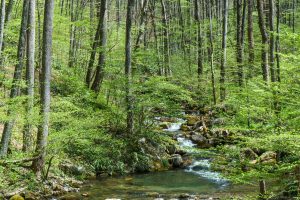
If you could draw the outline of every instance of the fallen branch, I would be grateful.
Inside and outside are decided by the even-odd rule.
[[[38,156],[30,158],[26,158],[17,160],[0,160],[0,165],[14,164],[23,163],[31,162],[36,160],[40,158],[41,156],[42,155],[38,155]]]

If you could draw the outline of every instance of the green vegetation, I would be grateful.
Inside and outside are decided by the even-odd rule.
[[[0,134],[2,138],[0,148],[0,197],[22,188],[27,191],[34,191],[44,195],[46,190],[54,190],[47,182],[72,182],[72,178],[85,181],[92,176],[115,175],[172,169],[169,157],[177,152],[170,153],[170,148],[177,144],[172,134],[167,134],[161,129],[176,118],[189,119],[183,112],[196,114],[198,118],[188,128],[202,120],[204,131],[225,130],[230,133],[229,140],[211,146],[213,167],[234,183],[246,183],[258,186],[258,180],[266,181],[271,190],[263,198],[281,195],[298,197],[300,188],[300,70],[299,0],[237,0],[233,1],[155,0],[128,1],[86,0],[69,1],[63,0],[27,1],[2,0],[0,4]],[[184,134],[188,137],[197,131],[186,129]],[[53,2],[55,11],[51,17]],[[168,119],[159,121],[158,117]]]

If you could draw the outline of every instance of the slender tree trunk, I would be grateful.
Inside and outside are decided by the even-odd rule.
[[[223,25],[222,44],[222,50],[223,52],[221,60],[220,80],[220,100],[223,101],[225,100],[226,96],[226,89],[225,84],[226,70],[227,52],[227,40],[228,22],[228,11],[229,5],[228,0],[225,0],[224,5],[224,9],[223,14],[224,12]]]
[[[199,5],[198,0],[194,0],[195,11],[194,16],[195,14],[195,18],[197,25],[197,57],[198,73],[198,77],[199,81],[203,73],[203,66],[202,49],[202,35],[201,26],[199,10]]]
[[[261,55],[262,63],[262,69],[263,79],[267,84],[269,81],[269,72],[268,53],[268,47],[269,39],[266,27],[265,20],[265,16],[263,10],[263,0],[257,0],[257,5],[259,21],[259,26],[261,34],[262,42],[262,51]]]
[[[92,80],[92,76],[93,68],[95,60],[97,47],[99,46],[100,37],[101,27],[101,21],[99,17],[99,20],[97,28],[94,39],[93,43],[90,57],[89,61],[88,66],[86,77],[86,84],[89,88]]]
[[[132,103],[133,99],[131,88],[132,80],[132,76],[131,55],[131,35],[133,12],[135,0],[128,0],[127,10],[126,25],[125,49],[125,67],[126,87],[126,97],[125,97],[127,109],[127,133],[131,135],[133,134],[134,128],[134,120],[133,101]]]
[[[270,43],[269,50],[270,54],[269,56],[270,60],[269,64],[270,63],[271,81],[274,82],[276,81],[275,66],[275,37],[274,32],[275,34],[274,19],[275,18],[274,11],[275,11],[274,6],[274,0],[269,0],[269,18],[270,36]]]
[[[209,17],[209,41],[210,45],[208,49],[208,52],[210,61],[211,79],[212,89],[212,93],[214,105],[216,105],[217,101],[216,94],[215,77],[213,63],[214,65],[214,54],[213,37],[213,30],[212,13],[212,9],[210,0],[207,0],[207,9]]]
[[[20,31],[18,48],[17,55],[18,63],[15,68],[12,86],[10,96],[11,99],[13,99],[19,95],[20,82],[22,77],[22,73],[24,62],[24,58],[26,42],[26,31],[27,27],[28,9],[28,1],[24,1],[23,4],[22,18]],[[0,156],[3,157],[7,155],[8,148],[9,142],[11,138],[11,135],[15,120],[15,111],[9,110],[8,115],[10,119],[5,123],[2,136],[1,143]]]
[[[27,91],[26,90],[27,97],[27,109],[26,124],[24,129],[23,142],[23,150],[26,151],[31,151],[33,146],[33,139],[32,120],[33,116],[34,96],[34,84],[35,52],[35,7],[36,3],[35,0],[30,0],[29,2],[28,19],[27,40],[27,58],[26,69]]]
[[[98,64],[96,70],[95,78],[91,88],[93,90],[96,92],[99,92],[101,83],[102,83],[104,75],[104,71],[106,55],[106,51],[107,35],[106,31],[107,27],[107,1],[105,0],[101,0],[100,20],[100,47],[101,49],[99,55]]]
[[[254,42],[253,25],[253,0],[247,0],[248,4],[248,39],[248,45],[249,59],[248,57],[249,67],[248,78],[251,78],[253,74],[254,70],[254,61],[255,57],[254,50]]]
[[[5,16],[5,12],[6,8],[5,7],[6,5],[5,0],[1,0],[0,20],[0,58],[1,56],[2,50],[3,40],[4,32]]]
[[[280,0],[277,0],[276,5],[277,9],[276,18],[276,55],[277,71],[276,69],[277,73],[276,73],[277,75],[277,81],[280,82],[281,82],[280,73],[280,10],[281,12],[280,7]]]
[[[244,86],[243,85],[244,74],[243,71],[243,28],[244,30],[243,23],[243,0],[236,0],[236,11],[237,17],[236,15],[237,20],[236,45],[237,56],[238,74],[238,82],[240,87]]]
[[[160,0],[162,8],[162,13],[163,19],[162,17],[163,31],[164,51],[164,69],[165,75],[166,77],[171,75],[170,66],[170,54],[169,37],[169,27],[167,11],[165,2],[164,0]]]
[[[49,126],[50,104],[50,92],[51,70],[52,60],[51,56],[52,52],[52,40],[53,26],[54,4],[54,0],[45,0],[44,20],[43,41],[42,67],[42,74],[41,81],[42,79],[41,88],[41,109],[40,111],[42,116],[42,120],[38,130],[36,149],[36,153],[40,155],[38,159],[33,162],[33,168],[36,174],[40,175],[45,164],[47,142],[49,131]]]

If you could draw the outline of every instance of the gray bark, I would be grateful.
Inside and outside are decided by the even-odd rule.
[[[29,2],[28,19],[27,41],[27,58],[26,69],[27,91],[26,90],[27,97],[27,110],[26,123],[24,131],[23,140],[23,149],[24,151],[28,151],[32,150],[33,144],[32,119],[33,115],[34,95],[34,84],[35,56],[35,11],[36,1],[34,0],[30,0]]]
[[[41,111],[42,120],[38,130],[36,149],[36,153],[37,153],[41,156],[33,162],[33,168],[37,175],[40,175],[45,163],[47,140],[49,132],[49,126],[50,104],[50,89],[51,71],[52,57],[51,59],[52,53],[52,40],[53,26],[54,4],[54,0],[45,0],[44,20],[43,41],[42,63],[41,92],[41,108],[40,113]]]
[[[22,18],[20,31],[19,38],[18,48],[17,52],[17,56],[18,62],[15,68],[12,86],[10,96],[11,100],[12,99],[18,96],[19,94],[20,87],[19,87],[22,76],[22,72],[24,63],[24,58],[25,50],[27,21],[28,15],[28,1],[24,1],[23,4]],[[11,140],[11,135],[15,120],[15,111],[9,109],[8,114],[8,115],[10,119],[5,123],[1,141],[0,157],[5,157],[7,154],[10,138]]]
[[[126,97],[125,97],[127,109],[127,134],[133,134],[134,128],[134,121],[133,100],[131,88],[132,80],[132,76],[131,55],[131,34],[133,15],[134,4],[135,0],[128,0],[127,11],[126,24],[126,28],[125,49],[125,67],[126,87]]]
[[[95,91],[95,92],[99,92],[104,76],[104,72],[106,55],[107,34],[106,30],[107,28],[107,0],[103,0],[101,1],[100,18],[100,51],[99,55],[98,64],[96,70],[95,78],[93,83],[91,89]]]
[[[227,40],[228,22],[228,9],[229,5],[228,4],[228,0],[225,0],[224,5],[223,11],[224,15],[223,21],[223,25],[222,44],[222,50],[223,52],[221,60],[220,80],[220,97],[221,101],[224,101],[226,96],[225,79],[227,55]]]
[[[4,32],[5,16],[5,8],[6,10],[5,5],[6,5],[5,0],[1,0],[0,20],[0,58],[1,56],[2,50],[3,40]]]

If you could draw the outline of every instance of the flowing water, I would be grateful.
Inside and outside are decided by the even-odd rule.
[[[220,173],[212,171],[210,165],[210,159],[201,157],[202,156],[195,153],[196,145],[190,140],[183,137],[179,130],[181,125],[184,121],[179,119],[178,122],[170,124],[169,128],[164,131],[175,133],[178,137],[177,138],[180,147],[192,155],[195,154],[191,165],[184,169],[159,172],[155,172],[144,174],[131,175],[120,177],[110,177],[100,180],[90,181],[88,185],[84,186],[81,190],[81,193],[86,193],[90,196],[87,198],[92,200],[101,199],[126,199],[130,200],[145,199],[155,199],[159,197],[162,199],[169,199],[177,195],[184,194],[211,195],[215,196],[217,195],[222,196],[225,194],[239,193],[240,191],[245,189],[233,187],[230,185],[229,181],[223,178]]]

